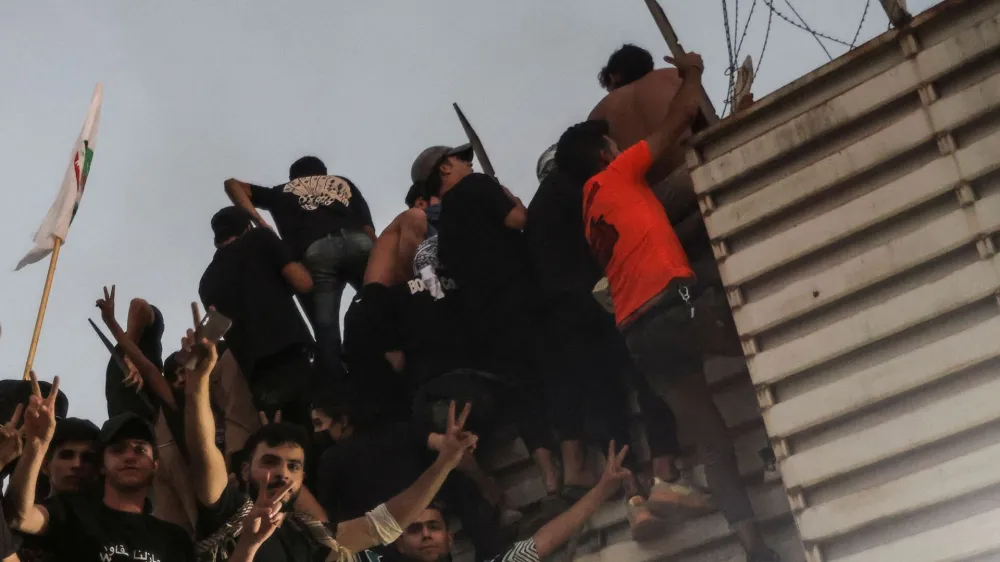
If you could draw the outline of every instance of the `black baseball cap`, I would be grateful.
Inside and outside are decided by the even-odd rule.
[[[214,236],[214,240],[216,244],[233,237],[238,236],[245,232],[251,224],[251,216],[245,211],[235,206],[229,206],[220,210],[211,218],[211,225]]]
[[[98,438],[99,445],[103,448],[126,439],[135,439],[148,442],[155,448],[156,444],[156,438],[154,429],[145,419],[131,412],[126,412],[113,417],[106,421],[101,427]]]
[[[428,148],[421,152],[415,160],[411,168],[411,180],[413,184],[421,184],[427,182],[435,170],[446,157],[451,156],[457,156],[468,162],[472,161],[474,153],[472,145],[468,143],[456,147],[442,146],[433,146]]]
[[[71,417],[61,419],[57,419],[55,431],[50,445],[49,450],[53,451],[63,444],[71,442],[97,442],[100,430],[92,421],[86,419]]]

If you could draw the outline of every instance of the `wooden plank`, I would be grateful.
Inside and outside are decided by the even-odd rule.
[[[921,229],[889,240],[884,244],[804,279],[793,282],[760,300],[747,303],[734,312],[734,319],[741,336],[753,336],[837,301],[858,291],[895,276],[977,240],[980,236],[992,234],[1000,230],[1000,195],[992,195],[976,202],[972,207],[958,210],[928,223]],[[1000,162],[1000,151],[996,156]]]
[[[765,424],[772,438],[785,438],[841,417],[962,371],[970,367],[1000,356],[1000,317],[996,317],[976,326],[923,347],[919,347],[903,355],[777,404],[764,413]]]
[[[979,491],[1000,483],[1000,443],[971,453],[894,481],[871,488],[822,504],[808,508],[799,515],[798,524],[803,540],[810,542],[823,542],[890,518],[907,514]]]
[[[722,185],[767,163],[821,135],[827,134],[862,117],[912,91],[921,84],[935,80],[972,59],[994,50],[1000,45],[1000,17],[995,17],[921,52],[913,59],[909,60],[778,126],[764,134],[692,170],[692,177],[698,194],[708,194]]]
[[[790,489],[807,488],[950,437],[1000,419],[1000,401],[996,398],[1000,391],[1000,378],[916,409],[873,427],[857,432],[821,446],[791,456],[778,464],[786,486]]]
[[[925,110],[918,110],[844,149],[792,173],[773,183],[737,201],[719,208],[705,219],[706,227],[713,240],[723,239],[776,214],[835,185],[865,172],[928,141],[937,133],[947,132],[1000,106],[1000,73],[968,88],[937,101]]]
[[[956,562],[992,552],[1000,548],[1000,535],[997,531],[1000,526],[1000,508],[980,514],[951,524],[880,546],[839,559],[837,562]]]
[[[765,350],[747,360],[752,378],[755,385],[776,383],[810,368],[885,338],[992,295],[1000,288],[1000,256],[990,260],[975,262],[944,277],[872,306],[844,319],[825,326],[811,333],[774,348]]]

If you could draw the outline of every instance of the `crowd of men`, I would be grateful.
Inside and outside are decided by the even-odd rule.
[[[417,156],[411,168],[412,188],[398,196],[407,206],[379,235],[360,189],[310,155],[291,164],[288,182],[269,188],[230,178],[223,186],[234,205],[216,212],[211,222],[216,252],[197,289],[206,317],[196,303],[180,349],[163,357],[164,316],[141,297],[130,300],[125,327],[116,318],[115,287],[105,289],[96,304],[117,345],[107,370],[108,421],[101,426],[69,416],[58,380],[26,383],[8,423],[0,428],[0,464],[9,478],[0,530],[3,561],[362,561],[441,562],[450,559],[453,537],[448,525],[458,520],[480,560],[531,561],[545,558],[561,547],[603,503],[623,490],[633,536],[640,541],[661,537],[683,519],[721,509],[753,562],[779,560],[762,540],[736,463],[731,438],[710,394],[701,366],[705,354],[733,344],[728,314],[680,146],[698,115],[703,65],[697,54],[669,60],[676,67],[656,71],[650,53],[629,44],[614,53],[598,78],[609,92],[585,121],[571,127],[538,160],[539,187],[528,207],[491,176],[473,172],[471,146],[431,146]],[[541,474],[547,493],[532,520],[505,504],[503,491],[476,458],[484,443],[501,428],[514,427]],[[707,476],[708,493],[687,482],[678,469],[678,427],[693,436]],[[629,455],[630,389],[637,394],[652,462],[646,468]],[[593,288],[605,276],[609,282],[613,316],[594,297]],[[591,444],[607,450],[603,472],[593,472],[586,453]],[[340,329],[341,295],[348,284],[357,292]],[[650,388],[649,377],[663,382],[662,398]],[[313,329],[314,339],[296,304],[297,299]],[[259,212],[270,211],[273,227]]]

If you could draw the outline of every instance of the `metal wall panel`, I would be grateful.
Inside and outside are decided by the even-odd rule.
[[[763,100],[748,111],[720,123],[694,138],[689,164],[769,434],[778,457],[781,478],[809,562],[934,562],[1000,559],[1000,258],[995,250],[1000,223],[1000,0],[946,0],[902,30],[892,30]]]

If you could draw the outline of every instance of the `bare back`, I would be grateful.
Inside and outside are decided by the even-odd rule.
[[[418,209],[410,209],[397,216],[378,237],[370,254],[364,276],[364,284],[376,283],[391,286],[406,281],[412,273],[412,262],[417,248],[427,229],[426,213]]]
[[[654,70],[635,82],[617,89],[607,95],[591,112],[589,119],[604,119],[610,124],[610,135],[622,151],[650,136],[665,118],[682,83],[682,79],[675,68]],[[665,179],[671,172],[684,163],[684,151],[678,146],[677,150],[656,162],[650,170],[647,179],[651,186]]]

